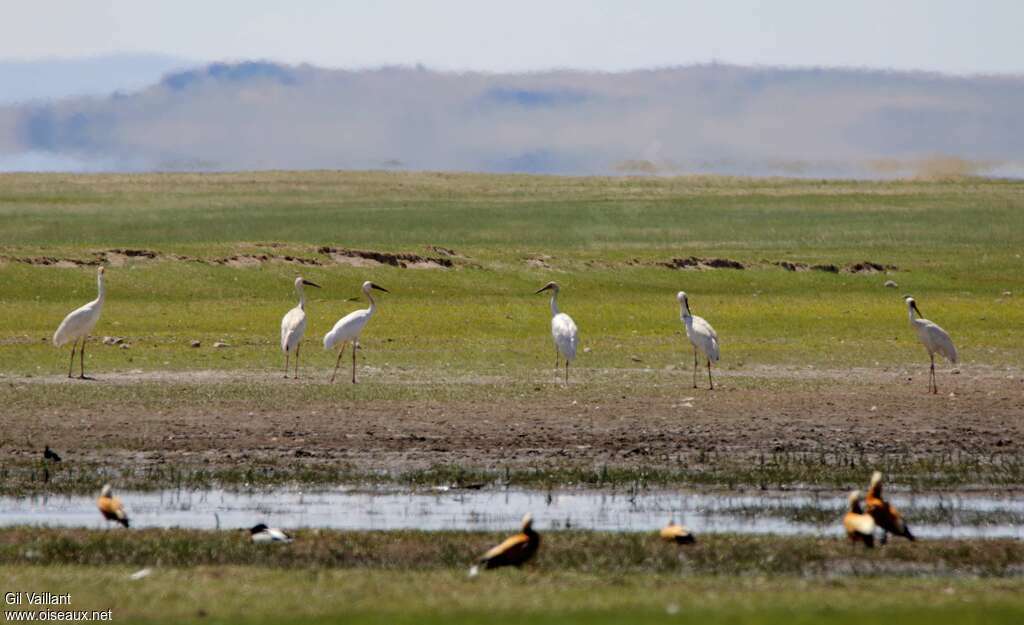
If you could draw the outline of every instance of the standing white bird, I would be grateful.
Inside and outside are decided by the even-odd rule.
[[[711,371],[711,363],[719,360],[720,353],[718,335],[712,326],[705,319],[691,314],[688,303],[688,295],[681,290],[677,295],[677,299],[680,304],[681,318],[685,326],[686,334],[694,349],[693,389],[697,387],[698,350],[704,354],[707,360],[709,380],[709,388],[714,389]]]
[[[289,356],[293,351],[296,357],[294,378],[298,380],[299,357],[301,342],[306,328],[305,299],[303,285],[320,288],[320,286],[299,276],[294,280],[294,287],[299,296],[299,304],[287,312],[281,321],[281,349],[285,352],[286,358],[284,377],[288,379]]]
[[[325,335],[323,340],[324,348],[328,350],[340,347],[335,369],[330,381],[333,383],[347,344],[353,342],[352,361],[352,384],[356,383],[356,350],[359,345],[359,336],[362,330],[376,310],[376,304],[370,290],[375,289],[389,294],[387,289],[379,286],[370,281],[365,281],[361,289],[370,302],[369,308],[355,311],[345,316],[336,323],[330,332]]]
[[[935,370],[935,353],[939,353],[953,364],[958,363],[958,354],[949,334],[938,325],[926,319],[919,317],[920,312],[913,297],[905,296],[905,300],[907,304],[910,323],[915,330],[919,339],[929,353],[931,361],[929,384],[929,391],[938,394]]]
[[[552,317],[551,324],[551,332],[556,350],[555,370],[557,375],[560,354],[565,360],[565,383],[568,384],[568,375],[570,362],[576,357],[579,340],[578,328],[570,316],[564,313],[560,313],[557,304],[557,299],[560,287],[556,282],[550,282],[534,293],[538,294],[548,290],[552,291],[550,305]]]
[[[69,368],[68,377],[72,378],[73,362],[77,343],[81,338],[80,363],[80,379],[88,379],[84,372],[84,348],[89,334],[95,326],[99,319],[105,298],[105,289],[104,280],[105,268],[101,265],[97,271],[98,295],[96,299],[73,311],[64,318],[53,336],[53,343],[55,347],[60,347],[73,340]]]

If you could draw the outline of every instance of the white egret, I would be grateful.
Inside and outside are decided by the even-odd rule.
[[[559,355],[565,358],[565,383],[568,383],[568,374],[570,362],[576,357],[579,340],[578,328],[570,316],[564,313],[560,313],[557,304],[557,299],[560,287],[556,282],[550,282],[534,293],[538,294],[548,290],[552,291],[550,305],[552,317],[551,324],[551,332],[556,350],[556,358],[555,365],[556,375],[559,365]]]
[[[294,378],[298,380],[299,357],[301,342],[306,328],[305,299],[303,285],[320,288],[320,286],[299,276],[294,280],[294,286],[299,298],[299,302],[297,306],[288,311],[281,321],[281,347],[286,356],[286,362],[284,376],[287,380],[290,353],[294,352],[296,360]]]
[[[929,384],[929,392],[938,393],[935,370],[935,354],[938,353],[948,359],[950,363],[956,364],[958,360],[957,351],[948,333],[935,323],[920,317],[920,312],[913,297],[905,296],[911,326],[915,329],[919,339],[928,351],[931,361]]]
[[[697,387],[698,350],[706,356],[709,380],[709,388],[714,389],[711,371],[711,363],[719,360],[720,353],[718,337],[712,326],[703,318],[691,314],[689,307],[687,294],[681,290],[676,296],[681,308],[681,319],[685,326],[686,334],[694,349],[693,389]]]
[[[72,378],[73,363],[75,352],[79,339],[81,340],[80,361],[80,379],[87,379],[84,372],[84,348],[89,334],[93,329],[99,319],[105,298],[105,289],[104,280],[105,268],[101,265],[97,271],[98,295],[96,299],[73,311],[64,318],[53,336],[53,343],[55,347],[60,347],[73,340],[69,368],[68,377]]]
[[[281,529],[268,527],[265,523],[260,523],[249,529],[251,541],[256,544],[279,543],[291,543],[293,538]]]
[[[336,323],[330,332],[325,335],[323,340],[324,348],[328,350],[340,347],[335,369],[330,381],[333,383],[347,344],[352,342],[352,383],[356,383],[356,350],[359,345],[359,336],[362,330],[376,310],[376,304],[370,290],[375,289],[389,294],[387,289],[379,286],[370,281],[365,281],[362,286],[361,290],[368,299],[370,304],[369,308],[355,311],[345,316]]]

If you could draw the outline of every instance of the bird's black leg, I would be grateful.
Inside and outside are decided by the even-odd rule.
[[[694,357],[693,380],[693,388],[696,389],[697,387],[697,379],[698,357],[696,348],[694,348]]]
[[[301,344],[296,344],[296,358],[294,375],[294,379],[298,379],[299,362],[300,354]]]
[[[935,372],[934,355],[930,354],[931,361],[930,372],[930,390],[933,394],[937,394],[937,385]]]
[[[336,365],[330,381],[332,384],[335,380],[337,372],[340,366],[340,361],[343,355],[347,345],[347,343],[343,343],[338,355],[337,362],[336,360]]]
[[[73,367],[73,363],[74,357],[77,347],[78,340],[76,339],[72,346],[70,362],[69,365],[68,378],[72,378]]]
[[[356,354],[358,346],[358,341],[353,342],[352,359],[352,383],[355,384],[356,382]]]
[[[570,360],[566,359],[565,364],[565,376],[564,380],[566,385],[568,384],[569,366],[569,361]]]
[[[709,379],[709,389],[712,390],[714,389],[712,378],[711,369],[711,362],[709,358],[707,362],[707,363]]]
[[[80,350],[80,374],[79,378],[84,380],[86,377],[84,371],[84,351],[85,345],[87,341],[87,337],[83,337]]]
[[[288,378],[289,360],[289,353],[286,348],[286,362],[284,372],[284,378],[286,379]]]

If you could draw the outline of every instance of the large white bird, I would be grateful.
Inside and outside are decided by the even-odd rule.
[[[951,364],[956,364],[958,360],[958,354],[949,334],[939,326],[931,321],[920,317],[920,312],[913,297],[905,296],[905,300],[907,304],[910,323],[915,330],[921,342],[928,351],[931,361],[929,384],[929,392],[938,393],[935,370],[935,354],[938,353],[945,357]]]
[[[693,389],[697,387],[698,350],[706,356],[709,379],[709,388],[714,389],[711,371],[711,363],[719,360],[720,353],[718,335],[712,326],[704,319],[691,313],[688,302],[688,295],[681,290],[677,295],[677,299],[680,304],[681,318],[685,326],[686,334],[694,349]]]
[[[370,302],[369,308],[355,311],[340,319],[324,337],[323,344],[326,350],[340,348],[335,368],[330,381],[333,383],[347,344],[351,341],[353,345],[352,358],[352,383],[356,383],[356,350],[359,345],[359,336],[362,330],[376,310],[376,303],[370,291],[374,289],[388,293],[388,290],[367,280],[362,286],[361,290]]]
[[[299,304],[287,312],[281,321],[281,349],[285,352],[286,358],[284,377],[288,378],[289,357],[292,352],[296,355],[294,379],[298,379],[299,360],[301,343],[306,327],[306,315],[304,309],[306,299],[304,294],[303,285],[320,288],[320,286],[299,276],[294,280],[294,286],[299,298]]]
[[[551,324],[551,332],[556,350],[556,358],[555,365],[556,375],[559,365],[560,356],[565,358],[565,383],[568,384],[568,375],[570,362],[576,357],[577,350],[579,343],[579,335],[577,326],[570,316],[564,313],[560,313],[557,304],[557,299],[560,287],[556,282],[550,282],[534,293],[538,294],[548,290],[552,291],[550,305],[552,317]]]
[[[79,339],[81,340],[80,361],[80,379],[87,379],[84,372],[84,348],[89,334],[95,326],[99,319],[105,298],[105,289],[104,280],[105,268],[101,265],[97,271],[98,295],[96,299],[73,311],[64,318],[53,336],[53,346],[60,347],[73,340],[69,368],[68,377],[72,378],[73,363],[75,352]]]

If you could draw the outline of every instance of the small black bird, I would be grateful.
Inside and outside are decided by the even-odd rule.
[[[55,462],[61,462],[62,460],[60,456],[48,446],[46,446],[43,454],[44,460],[47,460]]]

